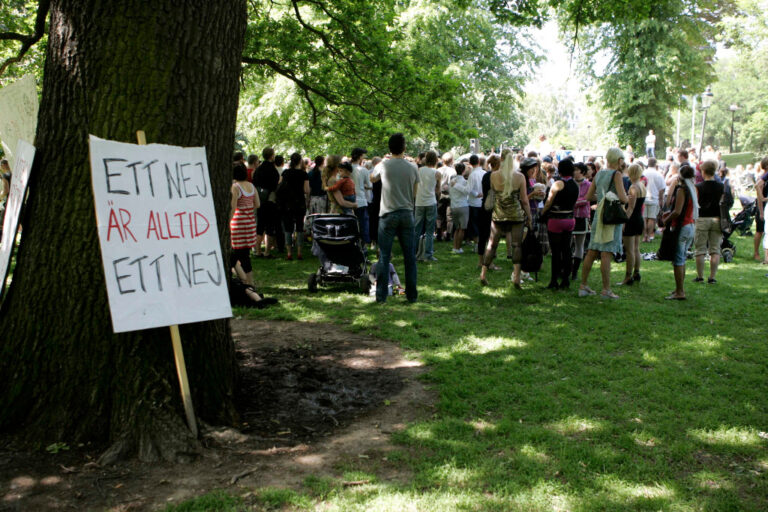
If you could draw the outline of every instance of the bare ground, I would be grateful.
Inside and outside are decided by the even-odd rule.
[[[0,512],[63,510],[149,511],[221,488],[239,496],[262,486],[299,488],[307,476],[341,478],[345,466],[367,460],[380,478],[389,481],[407,481],[408,471],[387,459],[386,454],[395,448],[389,439],[392,433],[432,413],[435,399],[416,378],[424,371],[417,362],[407,360],[395,343],[347,332],[331,325],[290,322],[266,322],[237,319],[232,321],[242,379],[236,401],[244,422],[236,428],[203,427],[204,456],[186,465],[140,463],[134,460],[103,468],[94,463],[99,454],[85,447],[52,454],[13,451],[0,438]]]

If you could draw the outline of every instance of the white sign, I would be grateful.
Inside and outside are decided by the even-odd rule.
[[[3,149],[11,163],[13,159],[18,140],[34,141],[38,114],[38,97],[34,77],[26,74],[24,77],[0,90],[0,141],[2,141]]]
[[[3,224],[2,238],[0,242],[0,286],[0,296],[2,296],[9,267],[17,231],[20,214],[26,191],[35,152],[35,147],[24,141],[19,139],[15,150],[16,157],[12,174],[9,193],[6,203],[6,209]]]
[[[231,317],[232,313],[207,164],[205,148],[184,148],[159,144],[137,145],[104,140],[90,135],[90,155],[97,224],[114,332],[122,332]]]

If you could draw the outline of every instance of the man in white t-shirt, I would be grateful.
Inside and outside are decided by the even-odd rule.
[[[438,169],[440,184],[440,193],[438,201],[438,214],[436,223],[437,237],[437,241],[446,240],[450,240],[453,231],[450,214],[450,183],[452,178],[457,175],[453,165],[453,154],[447,151],[442,158],[443,166]]]
[[[370,175],[369,171],[361,164],[367,150],[360,148],[354,148],[351,153],[351,163],[353,168],[352,179],[355,185],[355,191],[357,207],[354,211],[358,221],[360,234],[366,247],[371,243],[369,227],[368,202],[366,192],[366,188],[371,188]]]
[[[645,140],[646,146],[646,157],[651,158],[655,158],[655,152],[656,138],[654,130],[650,129],[648,135]]]
[[[482,189],[482,181],[485,171],[479,164],[480,160],[478,155],[472,154],[469,160],[469,164],[472,169],[468,180],[470,188],[469,198],[468,202],[469,206],[469,223],[467,231],[466,238],[472,240],[477,241],[479,233],[478,226],[478,218],[481,212],[483,198]]]
[[[438,160],[436,152],[429,150],[425,156],[423,166],[418,169],[419,180],[417,187],[415,201],[415,241],[417,249],[417,261],[438,261],[434,254],[434,236],[437,214],[437,197],[440,192],[440,177],[436,170]],[[419,241],[423,232],[424,238],[423,251]]]
[[[649,242],[653,240],[655,235],[657,218],[659,213],[660,206],[663,202],[666,185],[665,179],[657,169],[657,161],[654,157],[650,157],[648,163],[648,168],[644,169],[643,176],[647,181],[646,187],[647,191],[643,213],[643,217],[645,220],[645,226],[643,242]]]

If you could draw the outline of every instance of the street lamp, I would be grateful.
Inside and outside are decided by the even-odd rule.
[[[732,153],[734,152],[734,122],[735,112],[740,109],[737,104],[731,104],[729,109],[732,115],[732,119],[730,137],[730,147],[729,152]]]
[[[708,110],[712,104],[714,95],[711,91],[711,87],[708,86],[705,92],[701,96],[701,100],[702,104],[701,109],[703,112],[703,119],[702,123],[701,136],[699,146],[697,153],[701,159],[703,142]]]

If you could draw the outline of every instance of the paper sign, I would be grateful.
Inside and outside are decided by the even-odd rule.
[[[90,135],[90,150],[92,179],[100,244],[114,332],[122,332],[231,317],[232,313],[205,152],[205,148],[184,148],[159,144],[137,145],[104,140]]]
[[[38,97],[34,77],[26,74],[24,77],[0,90],[0,141],[2,141],[3,149],[10,163],[16,159],[14,153],[18,140],[34,141],[38,114]]]
[[[2,296],[4,289],[17,231],[21,209],[23,203],[35,153],[35,147],[24,141],[19,139],[15,150],[16,157],[13,169],[3,225],[2,237],[0,243],[0,296]]]

